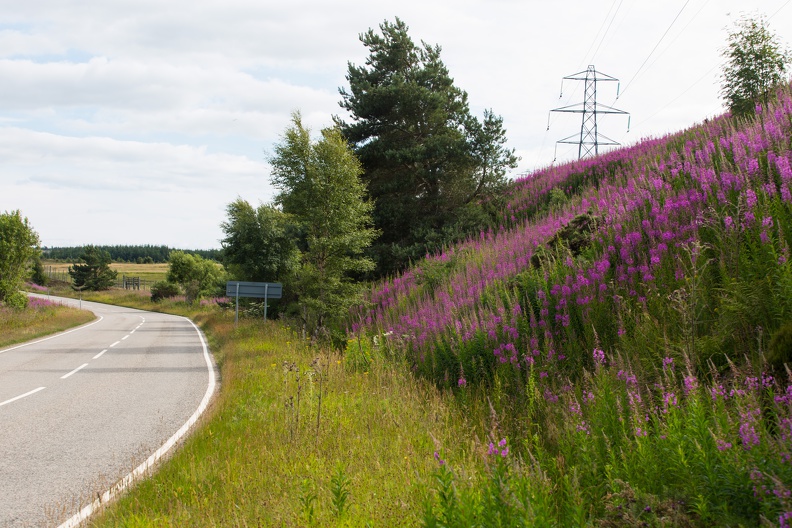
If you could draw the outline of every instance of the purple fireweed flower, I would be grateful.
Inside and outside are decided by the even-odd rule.
[[[752,208],[756,205],[757,201],[757,197],[755,193],[752,189],[748,189],[745,191],[746,197],[746,203],[747,207]]]
[[[663,398],[663,405],[664,403],[663,411],[664,415],[668,413],[671,407],[678,405],[676,394],[672,392],[665,392]]]
[[[461,389],[462,388],[466,387],[467,383],[466,379],[464,377],[460,377],[458,381],[458,385]]]
[[[547,388],[544,392],[544,396],[546,401],[550,403],[557,403],[559,400],[558,396],[554,394],[548,389]]]
[[[762,225],[765,227],[772,227],[773,223],[773,220],[772,216],[768,216],[770,217],[765,217],[762,222]]]
[[[442,459],[437,451],[434,452],[434,457],[437,462],[438,462],[440,466],[445,465],[445,461]]]
[[[666,368],[673,369],[673,362],[674,362],[673,358],[669,357],[664,357],[663,362],[663,369],[665,370]]]
[[[606,361],[604,351],[596,347],[593,351],[593,357],[596,364],[600,365],[604,365]]]
[[[756,408],[746,410],[740,413],[741,421],[739,431],[742,443],[743,449],[747,451],[751,450],[754,446],[759,445],[760,441],[759,435],[756,429],[756,423],[761,413],[760,409]]]
[[[698,388],[698,382],[696,377],[692,375],[689,375],[684,377],[685,394],[688,395],[694,391]]]
[[[711,395],[713,401],[717,401],[719,396],[725,400],[727,399],[727,395],[722,384],[718,384],[711,387],[710,391]]]
[[[732,444],[731,443],[721,439],[717,439],[716,442],[717,446],[716,446],[718,450],[722,452],[731,448],[732,448]]]
[[[726,216],[724,219],[724,224],[727,229],[731,229],[733,226],[733,220],[731,216]]]

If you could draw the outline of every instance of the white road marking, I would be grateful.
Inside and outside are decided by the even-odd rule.
[[[92,322],[79,327],[74,329],[63,332],[41,339],[35,341],[29,342],[9,348],[0,351],[0,355],[1,354],[17,349],[52,339],[77,331],[84,329],[98,323],[103,320],[103,316],[99,316],[98,320]]]
[[[97,359],[101,357],[108,349],[105,349],[103,350],[92,358],[93,359]]]
[[[66,379],[72,375],[79,371],[85,367],[88,366],[88,363],[84,363],[84,364],[78,367],[77,368],[61,377],[61,379]]]
[[[26,397],[33,394],[45,389],[47,387],[40,387],[36,389],[35,389],[23,394],[2,402],[0,402],[0,407]]]
[[[110,347],[107,348],[111,348],[114,347],[120,343],[120,341],[117,341],[112,344],[108,346]]]
[[[128,334],[124,336],[121,340],[122,341],[127,339],[130,335],[131,334]]]

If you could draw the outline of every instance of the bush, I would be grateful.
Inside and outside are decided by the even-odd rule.
[[[175,297],[180,294],[178,285],[167,281],[158,281],[151,286],[151,302],[158,302],[163,299]]]
[[[28,299],[26,295],[19,291],[15,291],[5,296],[4,303],[7,306],[14,309],[22,310],[26,308],[28,304]]]

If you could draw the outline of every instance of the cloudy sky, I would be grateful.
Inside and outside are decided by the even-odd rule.
[[[472,111],[480,117],[486,107],[503,116],[510,144],[522,158],[514,176],[551,164],[556,156],[555,142],[580,130],[580,115],[553,114],[547,131],[549,109],[583,101],[582,83],[565,82],[560,100],[561,78],[595,65],[597,70],[620,79],[621,96],[616,100],[616,83],[601,83],[597,101],[631,112],[631,130],[625,116],[602,116],[599,131],[622,144],[679,130],[723,111],[719,95],[720,54],[729,28],[741,14],[763,14],[782,43],[792,45],[792,6],[789,0],[568,0],[560,3],[535,0],[402,0],[398,2],[334,0],[167,0],[0,0],[0,212],[20,209],[40,235],[42,245],[152,244],[191,249],[219,247],[226,205],[240,196],[255,205],[272,199],[267,159],[294,110],[301,110],[306,123],[316,132],[340,112],[338,88],[346,85],[347,62],[362,64],[367,56],[358,34],[398,16],[408,24],[413,40],[442,45],[442,57],[457,85],[468,93]],[[564,145],[558,147],[557,161],[575,158],[578,149]]]

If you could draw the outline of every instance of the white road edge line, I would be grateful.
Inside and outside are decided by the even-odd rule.
[[[31,345],[35,344],[52,339],[74,332],[87,328],[102,321],[104,316],[98,316],[97,320],[87,324],[81,326],[74,329],[63,332],[41,339],[35,341],[29,342],[9,348],[2,350],[0,350],[0,354]]]
[[[208,386],[199,406],[185,424],[145,461],[91,503],[82,508],[80,511],[57,528],[75,528],[92,515],[103,504],[111,500],[124,491],[134,482],[143,476],[151,468],[184,436],[197,421],[206,409],[216,388],[216,376],[208,348],[202,334],[196,325],[190,319],[182,318],[190,323],[197,332],[202,348],[209,375]]]
[[[68,373],[62,376],[60,379],[66,379],[74,374],[89,365],[87,364],[89,363],[85,363]]]
[[[31,395],[47,388],[42,386],[42,387],[35,389],[23,394],[2,402],[0,402],[0,407]]]
[[[103,350],[92,358],[94,360],[99,358],[109,349],[105,349]]]

